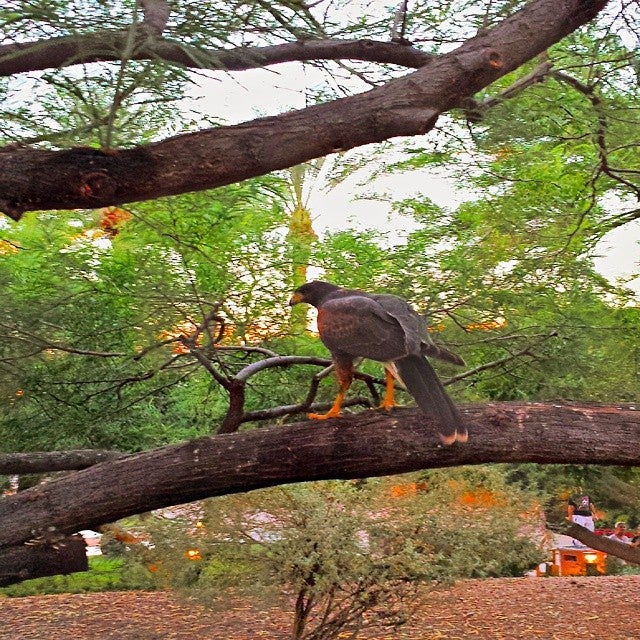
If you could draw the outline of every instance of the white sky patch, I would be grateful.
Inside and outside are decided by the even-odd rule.
[[[639,271],[640,267],[640,220],[635,220],[606,234],[602,240],[596,247],[597,256],[594,260],[595,269],[612,282],[626,279]],[[640,295],[640,276],[626,284]]]
[[[298,62],[289,62],[271,66],[263,69],[252,69],[240,72],[222,72],[204,71],[194,77],[196,84],[192,85],[187,98],[187,103],[193,99],[198,111],[208,114],[214,118],[223,118],[230,125],[252,120],[258,117],[271,116],[295,109],[302,109],[308,106],[307,95],[311,88],[326,82],[327,76],[317,69],[305,66]]]
[[[407,233],[417,229],[419,225],[410,217],[392,211],[392,203],[410,197],[428,197],[437,205],[447,209],[453,209],[469,195],[457,190],[453,179],[438,175],[430,170],[415,170],[404,173],[381,175],[365,185],[363,179],[367,170],[358,171],[341,183],[328,191],[313,191],[309,200],[309,208],[314,217],[314,229],[321,234],[327,231],[338,231],[349,227],[357,229],[376,229],[391,234],[390,241],[396,232],[398,241]]]

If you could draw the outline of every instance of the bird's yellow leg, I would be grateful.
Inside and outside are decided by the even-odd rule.
[[[395,380],[393,376],[388,369],[385,369],[386,380],[385,395],[383,401],[378,407],[387,410],[389,410],[395,407],[396,405],[394,398],[394,390]]]
[[[341,413],[341,406],[347,391],[351,385],[353,378],[353,363],[349,358],[341,361],[334,360],[335,367],[335,371],[339,384],[339,391],[333,405],[326,414],[309,413],[307,417],[311,419],[321,420],[338,417]]]
[[[342,402],[344,398],[344,392],[340,390],[335,400],[333,405],[326,414],[309,413],[307,416],[309,419],[322,420],[338,417],[341,413],[341,408]]]

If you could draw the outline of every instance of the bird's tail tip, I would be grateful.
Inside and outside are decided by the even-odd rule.
[[[449,434],[444,434],[440,433],[438,434],[441,441],[445,446],[449,446],[459,441],[462,445],[468,441],[468,433],[466,429],[463,431],[455,431]]]

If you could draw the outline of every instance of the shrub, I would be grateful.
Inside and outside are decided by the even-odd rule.
[[[158,584],[183,588],[212,605],[225,599],[230,590],[260,603],[284,596],[293,613],[293,637],[298,640],[328,640],[346,632],[354,639],[362,627],[373,624],[395,627],[407,621],[418,597],[426,588],[464,577],[520,575],[543,559],[541,551],[522,531],[532,520],[540,524],[538,511],[528,495],[505,486],[499,474],[490,470],[427,474],[426,478],[412,477],[351,482],[330,481],[282,487],[208,500],[203,503],[203,527],[196,530],[188,520],[155,521],[151,527],[153,547],[144,551],[146,561],[154,563]]]

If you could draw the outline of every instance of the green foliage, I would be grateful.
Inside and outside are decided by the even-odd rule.
[[[464,355],[471,371],[451,389],[454,397],[467,400],[628,400],[639,396],[637,308],[628,307],[632,299],[625,289],[611,286],[593,270],[596,243],[610,229],[636,216],[627,204],[638,195],[636,56],[618,34],[617,18],[606,17],[557,44],[544,57],[514,71],[474,98],[480,120],[461,127],[463,111],[442,117],[443,129],[429,141],[420,140],[400,160],[390,144],[382,146],[379,172],[426,168],[458,179],[460,186],[472,190],[471,200],[452,207],[438,207],[430,198],[427,179],[422,196],[395,203],[395,213],[410,224],[396,236],[345,229],[316,240],[306,212],[298,228],[290,210],[307,206],[303,187],[318,176],[323,160],[294,168],[289,174],[249,181],[214,191],[131,205],[131,219],[117,228],[117,236],[98,238],[103,212],[72,211],[27,216],[0,234],[0,290],[3,292],[4,323],[0,332],[0,443],[3,450],[32,450],[84,446],[138,450],[215,431],[227,408],[228,396],[220,383],[263,354],[211,351],[221,320],[203,333],[202,350],[221,373],[217,379],[190,356],[158,343],[183,327],[187,333],[217,311],[234,346],[245,344],[277,352],[327,353],[305,337],[288,335],[294,328],[285,300],[307,265],[323,269],[324,276],[341,284],[393,292],[408,298],[422,312],[432,314],[433,335]],[[1,87],[8,100],[3,135],[61,147],[80,143],[96,146],[131,145],[202,126],[205,113],[175,107],[195,77],[155,60],[76,66],[10,81]],[[183,45],[197,61],[203,47],[227,49],[250,30],[251,46],[325,33],[350,37],[387,37],[389,17],[364,10],[354,17],[343,2],[322,10],[291,3],[215,5],[219,10],[190,1],[173,4],[164,36]],[[42,34],[78,35],[109,26],[123,31],[144,19],[138,2],[11,3],[0,11],[8,42],[41,38]],[[407,18],[407,37],[423,48],[439,54],[466,36],[491,26],[519,4],[499,1],[487,8],[466,0],[411,5]],[[305,398],[312,367],[267,370],[246,386],[246,409],[258,409]],[[333,185],[356,167],[363,167],[372,155],[362,150],[338,162],[328,174]],[[544,79],[513,92],[514,84],[548,61]],[[335,92],[336,75],[316,90]],[[295,333],[300,335],[305,316],[296,318]],[[332,380],[322,384],[328,395],[334,391]],[[16,94],[26,99],[14,110]]]
[[[228,400],[223,390],[188,354],[175,351],[175,343],[161,344],[184,326],[188,332],[218,307],[234,344],[256,340],[256,332],[279,332],[272,310],[284,308],[287,295],[273,296],[282,289],[283,256],[277,245],[267,252],[282,228],[282,212],[277,203],[280,181],[269,178],[205,194],[140,205],[112,238],[99,231],[105,213],[69,212],[27,217],[2,234],[10,250],[0,253],[0,279],[5,301],[4,331],[0,335],[0,352],[6,367],[0,367],[0,400],[6,408],[0,421],[3,446],[6,450],[58,449],[88,447],[135,450],[210,433],[227,409]],[[248,364],[244,353],[222,354],[228,374]],[[219,328],[214,327],[208,338],[213,340]],[[286,326],[286,317],[281,317],[280,326]]]
[[[498,469],[481,466],[460,469],[431,471],[423,475],[427,488],[423,505],[417,501],[413,504],[417,510],[414,517],[419,520],[421,511],[426,516],[421,526],[430,543],[437,551],[439,561],[452,572],[454,577],[492,577],[521,575],[539,561],[541,552],[534,542],[540,539],[543,525],[540,505],[534,493],[526,492],[509,484]]]
[[[140,566],[126,565],[122,559],[94,556],[89,559],[89,571],[28,580],[8,587],[0,588],[0,596],[19,597],[25,596],[67,593],[81,593],[130,590],[147,590],[153,588],[153,583],[147,570]]]

